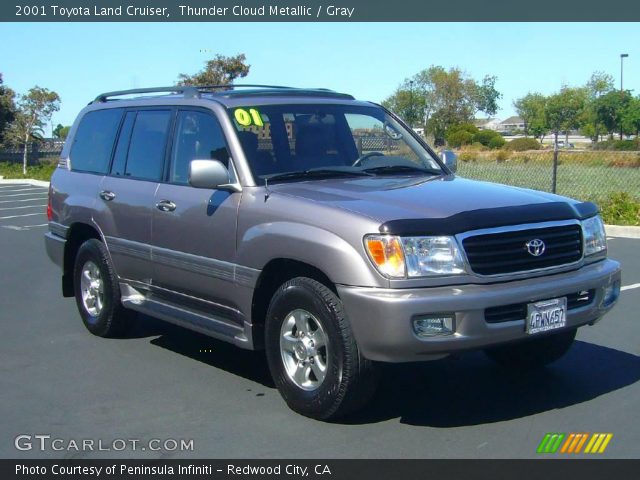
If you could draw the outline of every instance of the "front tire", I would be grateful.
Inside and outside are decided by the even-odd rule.
[[[485,350],[486,355],[491,359],[504,367],[523,370],[531,370],[543,367],[559,359],[568,352],[576,336],[577,329],[570,330],[553,334],[539,338],[529,339],[521,342],[490,348]]]
[[[344,416],[364,405],[371,397],[375,391],[377,377],[372,362],[362,357],[345,314],[340,300],[334,292],[321,283],[306,277],[297,277],[283,284],[273,296],[266,316],[265,341],[267,359],[272,376],[281,395],[292,410],[309,417],[322,420],[329,420]]]
[[[93,334],[102,337],[119,337],[126,331],[133,313],[122,306],[118,279],[111,265],[108,253],[104,244],[96,239],[90,239],[82,244],[77,254],[74,267],[74,287],[77,306],[85,327]]]

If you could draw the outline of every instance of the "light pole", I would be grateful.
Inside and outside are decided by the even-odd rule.
[[[621,70],[620,85],[620,89],[622,93],[623,91],[623,61],[625,57],[626,59],[629,55],[625,53],[621,54],[620,53]]]
[[[624,101],[623,79],[623,61],[625,57],[626,59],[629,55],[625,53],[620,54],[621,69],[620,84],[621,102]],[[621,141],[623,137],[623,130],[622,125],[620,125],[620,128],[619,137]]]

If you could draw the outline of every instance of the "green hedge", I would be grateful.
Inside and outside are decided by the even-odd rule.
[[[534,150],[538,150],[542,148],[542,145],[536,139],[528,137],[524,137],[515,139],[505,144],[503,148],[507,150],[518,151]]]

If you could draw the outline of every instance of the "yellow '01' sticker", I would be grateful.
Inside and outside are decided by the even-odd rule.
[[[242,108],[235,109],[234,115],[237,122],[242,126],[249,126],[254,125],[260,127],[264,126],[262,119],[259,112],[255,109],[251,108],[248,111]]]

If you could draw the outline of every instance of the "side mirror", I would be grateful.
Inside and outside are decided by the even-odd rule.
[[[457,155],[453,151],[449,150],[445,150],[441,152],[441,158],[444,163],[453,174],[457,171]]]
[[[196,188],[215,189],[231,189],[229,172],[225,166],[219,161],[215,160],[192,160],[189,165],[188,181],[190,185]]]

